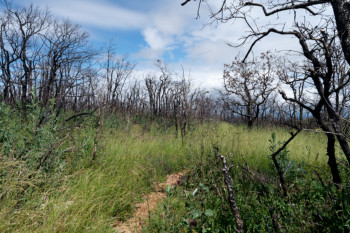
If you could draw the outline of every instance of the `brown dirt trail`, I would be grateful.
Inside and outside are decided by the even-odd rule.
[[[162,183],[158,183],[156,191],[151,193],[144,197],[144,202],[136,204],[136,210],[131,218],[124,222],[116,222],[116,228],[117,232],[124,233],[134,233],[142,232],[142,228],[146,225],[149,218],[149,215],[165,197],[164,191],[167,185],[174,186],[178,184],[180,180],[186,173],[186,172],[173,173],[175,174],[168,175],[166,182]]]

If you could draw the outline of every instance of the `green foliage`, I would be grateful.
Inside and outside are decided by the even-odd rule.
[[[46,117],[44,126],[40,125],[40,121],[45,115],[45,113],[36,101],[35,96],[31,104],[28,105],[28,110],[25,116],[16,110],[4,105],[0,106],[1,113],[0,118],[1,125],[0,132],[1,153],[5,156],[13,158],[27,163],[28,167],[32,169],[38,165],[38,161],[43,157],[52,143],[58,140],[60,136],[57,122],[55,120],[52,114]],[[52,163],[60,163],[57,159],[54,161],[52,160],[45,164],[51,167],[51,165],[56,166],[57,165]]]
[[[150,217],[150,224],[143,230],[150,232],[233,232],[235,228],[234,218],[226,200],[226,193],[219,162],[215,156],[213,146],[217,146],[223,154],[231,154],[227,160],[236,167],[231,171],[237,202],[243,218],[246,232],[267,232],[266,224],[273,230],[269,209],[272,206],[282,232],[306,232],[331,229],[338,232],[349,224],[349,180],[344,179],[347,183],[341,191],[337,189],[330,183],[323,136],[309,133],[301,133],[278,157],[278,162],[286,173],[286,179],[290,195],[287,200],[281,197],[275,170],[268,155],[280,145],[279,141],[283,141],[288,138],[288,132],[278,128],[254,128],[248,131],[243,127],[214,121],[201,124],[193,123],[182,144],[181,137],[176,137],[175,130],[171,123],[160,119],[151,119],[147,117],[106,114],[98,145],[98,151],[95,162],[90,160],[96,133],[96,115],[76,118],[68,122],[64,121],[74,113],[65,113],[56,119],[53,113],[53,101],[49,109],[43,109],[34,99],[24,119],[20,112],[3,105],[0,106],[0,210],[0,232],[113,232],[115,221],[127,220],[135,209],[135,203],[142,201],[144,195],[154,190],[154,183],[163,181],[166,175],[177,171],[188,170],[188,175],[179,187],[166,187],[166,199]],[[243,164],[241,153],[245,157],[252,170],[256,172],[266,184],[269,194],[265,194],[261,184],[240,168]],[[349,167],[341,166],[342,177],[349,177]],[[320,175],[324,185],[319,180],[317,174],[313,172],[314,167],[320,167]],[[48,153],[48,158],[38,167]],[[40,124],[45,115],[45,122]]]
[[[286,199],[281,195],[278,178],[272,162],[266,170],[258,164],[251,164],[253,170],[259,178],[260,182],[243,168],[245,165],[241,162],[239,155],[229,156],[230,164],[237,165],[231,171],[236,200],[244,222],[245,232],[266,232],[274,230],[273,219],[277,222],[280,232],[346,232],[349,222],[350,215],[349,196],[350,192],[348,179],[341,190],[335,188],[331,181],[330,174],[321,170],[323,174],[319,178],[314,166],[308,165],[304,161],[292,160],[290,151],[286,148],[278,156],[278,162],[285,173],[289,194]],[[214,156],[207,156],[204,164],[199,164],[196,170],[188,175],[185,180],[185,184],[176,189],[175,194],[168,196],[166,201],[168,210],[166,215],[160,207],[155,214],[152,218],[149,225],[144,231],[149,232],[235,232],[235,220],[227,201],[227,193],[220,167],[220,162]],[[283,143],[277,141],[276,133],[272,133],[269,148],[271,154]],[[348,172],[349,167],[343,166],[341,167]],[[267,191],[262,187],[261,182],[267,187]],[[169,218],[173,221],[164,221]],[[344,174],[345,178],[350,176]]]

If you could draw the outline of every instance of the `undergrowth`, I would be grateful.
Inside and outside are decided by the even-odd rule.
[[[256,128],[248,130],[243,126],[237,126],[212,120],[203,124],[191,122],[191,128],[183,140],[169,121],[133,116],[106,114],[103,119],[101,134],[98,139],[98,149],[95,161],[91,159],[96,133],[96,113],[67,121],[74,113],[64,113],[57,118],[46,112],[54,110],[39,108],[34,101],[26,116],[4,105],[0,106],[0,232],[114,232],[115,221],[123,221],[129,218],[135,209],[135,203],[142,201],[144,195],[154,190],[156,182],[164,181],[166,174],[186,170],[190,172],[180,187],[167,189],[168,196],[151,218],[150,225],[143,230],[147,232],[194,232],[231,232],[235,229],[233,217],[227,204],[219,163],[216,159],[214,147],[220,148],[220,152],[226,155],[235,168],[232,172],[237,199],[247,231],[263,232],[272,227],[269,207],[272,207],[282,231],[303,231],[344,226],[350,223],[345,219],[348,203],[339,201],[344,200],[349,190],[339,191],[327,183],[329,175],[325,153],[325,139],[322,135],[304,132],[295,139],[280,158],[281,165],[285,169],[293,162],[286,175],[289,184],[290,196],[287,200],[281,197],[275,172],[268,156],[270,135],[275,132],[281,142],[288,137],[288,132],[281,128]],[[262,193],[262,186],[239,167],[243,164],[242,154],[251,168],[262,177],[268,187],[269,195]],[[321,185],[317,174],[312,172],[315,166],[322,171],[321,177],[325,180],[325,187]],[[349,170],[342,168],[343,177],[349,177]],[[336,215],[332,209],[337,204]]]
[[[269,162],[267,168],[258,163],[246,163],[244,156],[237,154],[231,154],[227,157],[233,166],[231,173],[236,201],[243,219],[245,232],[346,232],[350,227],[350,183],[348,179],[344,179],[345,183],[342,187],[338,188],[332,184],[330,174],[327,170],[323,169],[292,156],[289,149],[285,149],[279,155],[278,162],[285,174],[287,185],[288,195],[283,197],[279,183],[278,176],[272,161]],[[223,181],[222,164],[214,153],[206,155],[204,163],[197,166],[191,173],[184,177],[180,186],[168,188],[167,197],[150,219],[150,223],[143,232],[235,232],[235,219],[227,200],[227,188]],[[271,135],[269,149],[273,152],[280,143],[276,138],[274,131]],[[349,177],[350,168],[346,166],[341,166],[343,178]]]

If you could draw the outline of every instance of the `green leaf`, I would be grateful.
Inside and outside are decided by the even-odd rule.
[[[166,191],[168,194],[171,190],[171,186],[167,185],[166,187]]]
[[[197,219],[200,215],[201,216],[202,213],[200,212],[202,211],[194,210],[192,214],[192,216],[193,220]]]
[[[208,208],[205,212],[205,215],[209,217],[212,217],[214,214],[213,210],[209,209]]]
[[[165,204],[163,204],[163,206],[167,214],[169,213],[169,210],[167,205]]]

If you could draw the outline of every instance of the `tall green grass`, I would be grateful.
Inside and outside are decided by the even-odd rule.
[[[349,168],[345,165],[339,165],[344,182],[340,189],[333,185],[328,166],[325,147],[326,143],[323,135],[310,132],[303,132],[279,154],[277,160],[284,173],[288,193],[286,198],[282,195],[276,170],[269,156],[272,152],[270,148],[276,148],[290,136],[287,130],[280,128],[262,128],[248,129],[243,126],[236,126],[223,123],[207,125],[199,130],[205,132],[204,140],[208,145],[213,144],[226,156],[230,165],[234,165],[231,170],[232,182],[236,201],[244,223],[245,232],[270,232],[274,231],[271,214],[271,208],[280,232],[347,232],[350,226],[350,211]],[[227,201],[227,188],[223,181],[221,161],[211,151],[203,163],[198,165],[188,174],[179,188],[172,188],[167,193],[167,197],[158,207],[151,217],[149,225],[144,228],[144,232],[235,232],[235,219]],[[249,172],[241,156],[244,156],[250,169],[260,180]],[[345,159],[338,150],[338,157]],[[216,132],[214,137],[211,132]]]
[[[114,232],[113,224],[117,221],[123,221],[130,217],[135,207],[135,203],[142,201],[142,197],[154,189],[154,184],[165,179],[166,175],[177,171],[194,169],[209,155],[214,155],[214,146],[218,147],[223,154],[240,159],[240,154],[244,155],[250,165],[260,169],[267,169],[269,165],[269,142],[272,132],[276,132],[278,140],[283,141],[288,138],[288,132],[280,128],[257,128],[249,130],[243,126],[236,126],[231,124],[219,122],[212,122],[201,125],[197,124],[185,137],[182,144],[181,135],[175,135],[175,129],[171,126],[166,126],[146,121],[134,124],[118,119],[112,118],[105,122],[104,130],[99,141],[99,148],[96,160],[91,162],[92,142],[96,130],[92,127],[83,127],[75,129],[70,140],[64,146],[68,148],[76,144],[81,145],[88,144],[71,153],[65,154],[59,164],[60,168],[50,172],[30,170],[22,161],[8,158],[8,154],[1,154],[0,166],[4,169],[10,169],[11,176],[6,176],[0,184],[0,191],[6,189],[21,190],[18,185],[23,181],[27,183],[22,187],[23,193],[7,196],[0,201],[0,232]],[[288,147],[292,159],[326,167],[325,144],[325,138],[319,134],[303,132]],[[24,174],[35,173],[30,179]],[[9,163],[19,163],[10,166]]]
[[[275,132],[278,142],[282,143],[290,137],[289,131],[285,129],[276,127],[257,128],[249,129],[245,126],[236,126],[226,123],[221,123],[217,124],[215,142],[221,150],[222,148],[224,154],[236,156],[243,154],[250,163],[260,168],[270,162],[270,158],[267,156],[271,154],[268,146],[270,143],[272,133]],[[315,165],[321,166],[325,166],[327,161],[326,150],[326,138],[322,133],[307,132],[305,131],[298,135],[288,146],[288,151],[289,149],[291,159],[300,162],[304,162]]]

